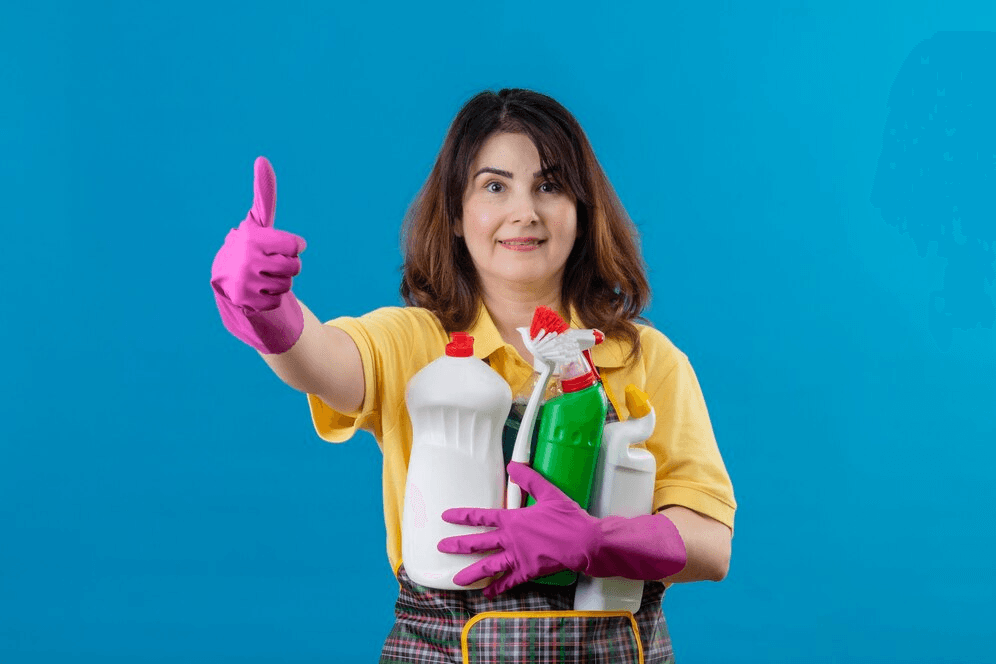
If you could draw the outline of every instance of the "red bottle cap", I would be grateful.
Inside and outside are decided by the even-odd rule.
[[[561,386],[564,393],[571,393],[580,391],[595,384],[597,381],[594,371],[589,371],[588,373],[574,378],[566,379],[561,382]]]
[[[474,338],[463,332],[455,332],[451,334],[451,343],[447,344],[445,350],[446,355],[452,357],[469,357],[473,355],[473,346]]]

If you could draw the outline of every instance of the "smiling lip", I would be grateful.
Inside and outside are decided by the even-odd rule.
[[[523,237],[519,238],[512,238],[505,240],[500,240],[499,243],[500,244],[507,249],[520,252],[536,250],[546,240],[542,240],[532,237]]]

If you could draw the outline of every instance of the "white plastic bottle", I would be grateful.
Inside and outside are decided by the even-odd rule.
[[[652,509],[656,472],[656,460],[648,450],[630,446],[647,440],[652,434],[655,424],[655,414],[646,394],[631,384],[626,389],[626,403],[631,415],[630,420],[605,424],[588,513],[599,518],[610,516],[634,517],[650,513]],[[640,608],[645,581],[619,577],[595,578],[579,575],[575,594],[574,609],[581,611],[629,611],[635,614]]]
[[[484,558],[488,554],[457,554],[438,552],[437,543],[445,537],[490,531],[490,527],[463,526],[442,521],[441,514],[448,509],[461,507],[503,509],[506,476],[502,448],[502,431],[511,406],[511,388],[499,374],[473,355],[473,338],[463,333],[453,333],[451,343],[446,346],[446,355],[432,362],[411,378],[406,389],[406,403],[412,424],[413,440],[408,468],[402,526],[402,554],[405,571],[414,582],[431,588],[460,590],[482,588],[493,579],[484,579],[470,586],[453,584],[453,577],[470,564]]]

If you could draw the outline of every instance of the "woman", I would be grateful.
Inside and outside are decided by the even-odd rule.
[[[701,391],[687,357],[656,329],[635,323],[650,297],[633,227],[575,118],[554,99],[528,90],[507,89],[475,95],[455,117],[430,176],[410,209],[404,227],[405,255],[401,294],[408,307],[384,307],[358,318],[339,317],[324,324],[291,294],[291,279],[299,273],[304,239],[273,227],[275,179],[267,161],[257,159],[254,204],[246,220],[229,234],[213,265],[212,284],[224,324],[234,335],[255,348],[283,381],[307,394],[316,430],[328,442],[344,442],[360,427],[373,433],[384,454],[383,488],[389,559],[400,586],[395,625],[385,644],[381,662],[533,661],[589,661],[600,656],[621,662],[664,662],[674,658],[660,600],[670,583],[724,579],[728,568],[736,505],[730,481],[715,441]],[[519,510],[449,510],[445,520],[497,526],[486,543],[477,535],[446,539],[438,545],[442,552],[496,551],[457,576],[461,586],[503,572],[484,590],[434,591],[410,582],[401,559],[401,522],[412,433],[404,403],[406,382],[420,369],[441,355],[452,331],[468,331],[475,340],[475,354],[506,379],[515,394],[529,390],[533,359],[515,328],[528,327],[538,305],[556,310],[574,327],[599,328],[607,340],[591,351],[610,401],[610,420],[627,414],[617,397],[630,382],[649,394],[658,423],[646,445],[658,461],[653,513],[632,519],[591,517],[526,465],[509,463],[508,474],[539,502]],[[647,581],[640,610],[634,616],[572,612],[574,588],[537,584],[530,580],[564,569],[596,576],[623,576]]]

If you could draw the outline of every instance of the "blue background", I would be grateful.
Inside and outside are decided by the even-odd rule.
[[[369,434],[335,446],[317,438],[305,400],[223,327],[208,284],[212,257],[252,204],[252,160],[265,154],[276,168],[279,195],[276,224],[309,242],[294,290],[322,320],[398,303],[399,225],[460,106],[479,90],[525,86],[554,96],[576,115],[641,234],[655,297],[648,317],[688,355],[700,379],[739,505],[731,568],[726,581],[674,586],[664,604],[679,662],[983,662],[992,660],[996,353],[992,316],[996,146],[990,145],[996,102],[996,57],[944,32],[981,31],[973,43],[994,43],[996,14],[991,3],[788,1],[777,3],[713,3],[709,8],[597,3],[332,6],[321,2],[170,3],[139,8],[132,3],[46,3],[5,8],[0,27],[0,188],[3,204],[0,441],[0,661],[21,662],[371,662],[391,626],[397,587],[386,560],[379,450]]]

